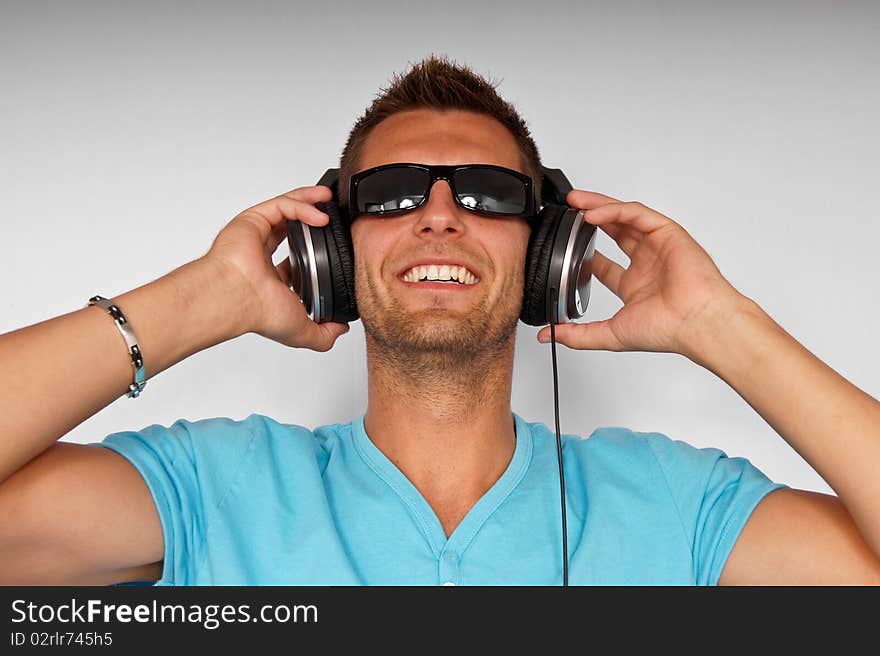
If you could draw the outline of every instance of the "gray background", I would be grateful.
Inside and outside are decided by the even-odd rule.
[[[501,82],[500,93],[517,105],[529,123],[546,165],[561,167],[577,187],[647,204],[683,224],[713,257],[724,275],[822,360],[874,397],[880,392],[876,337],[880,323],[877,296],[878,189],[880,12],[876,3],[828,2],[745,3],[423,2],[385,0],[311,3],[3,3],[0,18],[0,219],[2,226],[0,333],[81,308],[91,294],[117,295],[157,278],[206,252],[216,234],[239,210],[292,188],[314,183],[338,158],[351,125],[391,76],[431,52],[444,53]],[[114,431],[214,416],[245,417],[253,411],[310,427],[353,418],[367,407],[363,327],[358,321],[329,353],[293,350],[251,334],[202,352],[155,377],[139,400],[120,399],[64,437],[73,442],[92,442]],[[561,430],[586,435],[599,425],[624,425],[747,457],[776,481],[827,493],[832,490],[725,382],[678,355],[573,351],[559,346]],[[524,418],[554,426],[550,347],[535,342],[536,329],[520,323],[512,406]],[[585,320],[608,318],[622,303],[597,282]],[[605,234],[598,247],[624,264],[628,261]],[[72,393],[77,381],[58,381],[58,394]]]

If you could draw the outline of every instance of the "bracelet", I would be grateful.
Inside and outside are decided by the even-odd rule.
[[[116,325],[128,348],[134,370],[134,381],[129,387],[128,398],[137,398],[146,385],[146,374],[142,356],[134,332],[126,318],[116,304],[105,298],[97,295],[89,299],[87,307],[97,305],[107,311],[114,319]]]

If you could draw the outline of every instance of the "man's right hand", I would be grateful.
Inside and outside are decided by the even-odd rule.
[[[315,323],[309,316],[299,296],[290,288],[291,274],[289,258],[285,257],[278,265],[273,265],[272,256],[280,244],[287,237],[287,220],[298,220],[311,226],[320,227],[328,223],[329,217],[314,206],[314,203],[331,201],[332,193],[329,187],[320,185],[298,188],[244,210],[229,222],[215,239],[208,253],[200,258],[221,268],[254,301],[242,307],[245,332],[253,332],[290,347],[303,347],[322,352],[332,348],[337,338],[349,330],[348,324],[332,322]]]

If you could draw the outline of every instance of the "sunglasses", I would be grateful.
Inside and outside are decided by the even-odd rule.
[[[352,218],[358,215],[394,215],[417,208],[426,202],[434,182],[439,179],[447,181],[457,204],[466,210],[492,216],[533,216],[537,211],[532,178],[517,171],[498,166],[485,164],[471,164],[454,166],[407,163],[396,163],[375,167],[353,174],[350,181],[349,212]]]

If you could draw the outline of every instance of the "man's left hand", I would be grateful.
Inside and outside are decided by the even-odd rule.
[[[624,306],[611,318],[595,322],[558,324],[555,329],[557,342],[574,349],[591,350],[671,352],[691,357],[691,352],[703,326],[718,325],[719,318],[737,309],[745,299],[722,275],[709,255],[680,224],[639,202],[624,202],[598,193],[574,189],[567,196],[568,205],[585,211],[585,220],[597,226],[614,240],[630,260],[629,268],[624,268],[596,250],[592,262],[593,275],[624,302]],[[539,330],[538,341],[550,342],[550,326]]]

